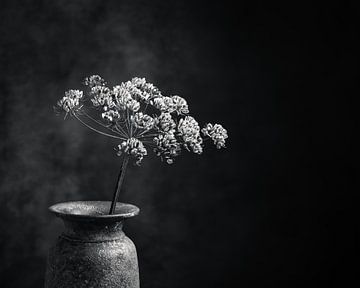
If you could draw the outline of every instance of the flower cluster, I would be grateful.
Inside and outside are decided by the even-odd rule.
[[[136,77],[111,88],[107,86],[106,82],[98,74],[85,78],[84,84],[89,88],[87,93],[77,90],[70,90],[66,92],[64,97],[57,103],[60,108],[74,117],[87,127],[103,135],[120,140],[117,155],[127,155],[133,157],[138,165],[147,153],[146,146],[151,147],[157,156],[169,164],[173,163],[176,156],[180,155],[182,149],[198,154],[203,153],[204,140],[209,139],[219,148],[225,147],[225,142],[228,137],[227,132],[220,124],[206,124],[202,130],[198,123],[189,113],[188,105],[185,99],[179,96],[164,96],[158,88],[144,79]],[[202,132],[204,139],[200,137]],[[93,116],[94,112],[98,116]]]
[[[200,127],[198,123],[194,118],[190,116],[186,116],[185,118],[181,119],[180,120],[178,126],[178,130],[184,142],[184,146],[188,151],[192,150],[194,153],[201,154],[203,150],[202,146],[203,140],[200,135]]]
[[[225,147],[225,142],[228,137],[227,132],[228,131],[221,126],[223,125],[217,124],[213,124],[209,123],[201,130],[204,136],[208,136],[211,138],[218,149]]]
[[[94,86],[91,88],[90,95],[92,96],[91,100],[94,106],[105,106],[110,108],[114,107],[114,103],[115,104],[112,97],[112,92],[108,87],[97,85],[98,86]]]
[[[177,112],[178,116],[179,115],[189,114],[189,110],[188,105],[185,99],[179,96],[175,95],[176,96],[166,97],[161,97],[155,98],[150,102],[151,104],[162,112],[170,113]]]
[[[121,85],[120,85],[113,87],[113,93],[115,100],[117,109],[124,110],[128,109],[132,111],[132,112],[136,112],[138,111],[140,107],[140,103],[132,97],[130,91]]]
[[[180,144],[173,133],[167,133],[163,134],[159,134],[159,135],[154,137],[154,141],[156,144],[156,148],[154,148],[154,152],[163,159],[165,159],[168,164],[172,164],[173,162],[174,157],[178,156],[181,150],[181,148]]]
[[[135,100],[141,101],[147,103],[152,99],[160,97],[162,97],[160,90],[152,84],[147,82],[146,82],[145,78],[140,78],[136,77],[129,81],[125,82],[121,84],[122,87],[128,91],[129,91],[132,96]]]
[[[79,90],[70,90],[65,92],[65,96],[57,102],[57,105],[63,109],[68,113],[68,112],[73,111],[79,108],[80,106],[80,100],[83,96],[83,92]]]
[[[108,111],[104,110],[106,111],[101,114],[102,118],[110,122],[113,122],[120,118],[120,115],[118,111],[114,110],[106,110]]]
[[[158,130],[168,133],[169,132],[173,133],[176,126],[175,120],[172,118],[171,114],[166,112],[162,112],[157,118],[156,116],[156,123]]]
[[[118,156],[119,156],[123,153],[125,153],[135,158],[138,165],[140,164],[143,158],[143,157],[147,155],[147,151],[142,142],[139,140],[135,138],[130,138],[125,141],[124,141],[119,145],[118,146]]]
[[[135,113],[132,117],[131,115],[131,119],[134,124],[136,128],[143,129],[146,131],[151,130],[155,125],[155,119],[148,115],[141,112],[137,112],[139,113]]]
[[[104,79],[103,79],[98,75],[91,75],[93,76],[86,77],[84,81],[84,85],[89,86],[91,88],[95,86],[101,86],[106,85],[106,83]]]

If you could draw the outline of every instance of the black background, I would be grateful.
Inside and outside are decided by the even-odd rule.
[[[346,287],[357,273],[356,266],[350,265],[357,239],[352,182],[356,179],[352,137],[357,120],[351,110],[355,105],[350,96],[359,94],[351,89],[358,80],[356,76],[358,10],[348,1],[323,5],[311,3],[276,4],[272,1],[252,1],[233,3],[226,1],[103,1],[97,0],[65,1],[13,1],[0,1],[0,135],[1,139],[0,190],[0,287],[42,287],[47,251],[63,228],[61,222],[48,213],[47,207],[57,202],[72,200],[110,200],[120,163],[113,150],[117,143],[86,130],[73,120],[55,116],[52,107],[68,88],[81,88],[80,83],[85,76],[100,73],[112,86],[135,76],[145,77],[156,85],[166,94],[178,94],[187,99],[192,113],[200,123],[211,122],[223,123],[229,134],[227,149],[219,151],[209,145],[202,156],[185,153],[171,166],[162,163],[154,156],[147,157],[141,167],[130,167],[121,200],[141,207],[142,214],[126,222],[126,232],[137,245],[142,287]]]

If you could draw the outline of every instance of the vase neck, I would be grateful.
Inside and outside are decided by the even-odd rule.
[[[65,231],[61,236],[71,241],[92,242],[99,242],[112,241],[120,239],[125,235],[122,229],[124,220],[114,222],[82,221],[74,221],[67,219],[63,219],[65,226]]]

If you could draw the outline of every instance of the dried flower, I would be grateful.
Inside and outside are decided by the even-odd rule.
[[[115,106],[115,102],[113,101],[112,94],[111,90],[107,87],[98,85],[91,88],[90,95],[90,96],[94,97],[91,100],[94,106],[106,106],[110,108],[112,108]]]
[[[164,132],[171,132],[175,130],[176,124],[172,117],[170,113],[167,113],[163,112],[159,116],[155,118],[156,122],[156,126],[159,127],[157,128]]]
[[[96,74],[85,79],[84,84],[90,88],[87,94],[93,105],[85,106],[90,102],[82,101],[83,92],[78,90],[70,90],[66,92],[64,97],[57,103],[66,113],[70,112],[85,126],[98,133],[118,140],[122,144],[118,144],[118,155],[125,154],[135,158],[137,164],[140,164],[143,158],[147,153],[146,145],[150,145],[158,157],[170,164],[173,163],[175,157],[179,155],[182,148],[200,155],[203,151],[203,140],[200,133],[212,140],[217,148],[225,147],[225,141],[228,137],[225,129],[219,124],[208,124],[201,130],[199,124],[192,116],[188,116],[189,108],[186,100],[178,95],[170,96],[163,96],[160,90],[155,86],[142,78],[135,77],[112,88],[108,87],[104,79]],[[84,108],[93,108],[98,114],[96,118]],[[156,114],[149,116],[146,111],[148,107]]]
[[[84,85],[89,86],[91,88],[93,88],[95,86],[102,86],[106,84],[105,80],[103,79],[98,75],[93,75],[84,79]]]
[[[141,161],[142,161],[143,157],[147,155],[147,151],[142,142],[139,140],[135,138],[130,138],[123,142],[117,147],[119,148],[118,155],[119,156],[123,153],[125,153],[132,156],[136,159],[136,164],[140,165]]]
[[[176,107],[171,97],[160,97],[153,99],[150,103],[156,108],[162,112],[171,113],[175,111]]]
[[[151,83],[146,82],[145,78],[141,78],[135,77],[131,80],[131,82],[134,86],[142,91],[143,91],[144,95],[142,96],[143,100],[147,101],[150,99],[159,97],[163,97],[159,89]]]
[[[115,120],[120,118],[120,115],[118,111],[114,110],[109,110],[105,109],[108,111],[102,113],[101,115],[103,119],[108,120],[106,121],[113,122]]]
[[[225,147],[225,141],[228,137],[227,132],[227,130],[223,128],[223,126],[219,124],[213,124],[209,123],[201,130],[204,136],[208,136],[211,138],[218,149]]]
[[[177,95],[171,96],[164,96],[158,88],[144,79],[136,77],[111,88],[107,87],[105,80],[98,75],[93,75],[84,79],[84,84],[89,87],[87,96],[91,101],[81,101],[83,97],[83,92],[78,90],[70,90],[66,92],[64,97],[57,102],[58,106],[68,114],[69,112],[82,124],[93,131],[118,141],[117,150],[117,156],[124,155],[119,177],[109,213],[114,214],[118,197],[124,177],[129,158],[135,159],[135,163],[139,165],[147,154],[146,144],[152,147],[155,154],[168,164],[173,164],[174,158],[181,154],[182,147],[199,155],[203,152],[203,140],[199,132],[212,139],[217,148],[225,147],[225,141],[228,137],[227,132],[220,124],[213,125],[209,123],[201,130],[197,121],[192,116],[187,116],[189,108],[185,99]],[[151,116],[147,114],[147,107],[155,112]],[[91,107],[93,112],[97,112],[97,117],[91,114]]]
[[[141,112],[138,112],[131,116],[131,120],[132,120],[136,128],[145,129],[143,130],[148,130],[152,129],[155,125],[155,119],[148,115]]]
[[[140,107],[140,103],[132,98],[131,94],[128,89],[121,85],[120,85],[113,87],[113,94],[115,98],[117,107],[121,110],[125,110],[128,109],[134,112],[138,111]]]
[[[158,97],[162,97],[160,90],[152,84],[146,82],[145,78],[140,78],[136,77],[129,81],[125,82],[121,84],[122,87],[128,91],[133,99],[139,101],[146,103],[148,103],[150,99],[156,98]]]
[[[194,118],[190,116],[186,116],[185,118],[181,119],[180,120],[178,126],[178,131],[184,142],[184,146],[187,150],[191,149],[194,153],[201,154],[203,150],[202,145],[203,141],[200,135],[200,127],[198,123]]]
[[[175,111],[179,114],[188,114],[189,112],[188,104],[187,103],[185,99],[179,96],[175,95],[171,97],[174,107]]]
[[[163,133],[165,134],[160,134],[153,139],[156,145],[156,148],[154,148],[154,153],[155,151],[156,155],[161,157],[161,159],[165,159],[168,164],[172,164],[173,162],[174,157],[178,156],[181,150],[180,142],[179,144],[173,133]]]
[[[65,92],[65,96],[57,102],[57,105],[66,111],[67,113],[75,109],[79,108],[80,104],[80,100],[83,96],[83,92],[78,90],[70,90]]]

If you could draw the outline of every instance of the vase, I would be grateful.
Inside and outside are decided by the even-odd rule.
[[[111,215],[108,214],[111,202],[103,201],[77,201],[56,204],[50,207],[50,211],[63,220],[66,229],[58,238],[54,247],[49,250],[45,280],[45,288],[92,288],[140,288],[137,255],[135,245],[123,232],[123,224],[125,219],[139,214],[139,208],[131,204],[117,203],[115,213]]]

